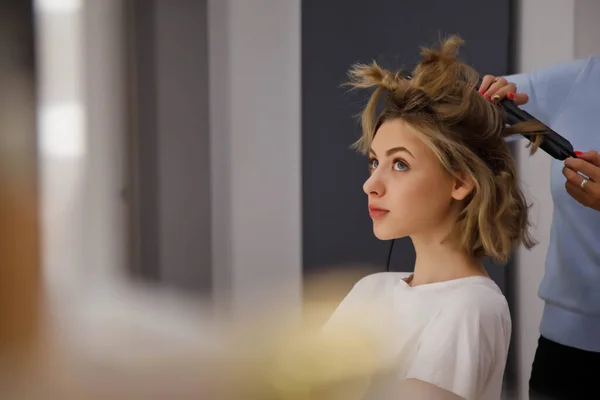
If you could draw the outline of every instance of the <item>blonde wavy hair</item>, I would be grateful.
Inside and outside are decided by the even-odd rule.
[[[458,49],[464,42],[456,35],[441,42],[439,49],[423,48],[422,60],[413,71],[411,77],[407,77],[400,71],[388,71],[374,62],[370,65],[356,64],[349,70],[350,81],[346,84],[354,88],[376,88],[361,115],[363,135],[353,146],[363,153],[367,153],[379,127],[387,120],[402,119],[436,155],[444,169],[458,179],[468,176],[474,184],[474,189],[466,200],[453,231],[448,239],[474,257],[488,256],[498,262],[506,262],[514,245],[521,243],[528,249],[537,244],[529,232],[528,204],[519,186],[515,163],[505,138],[516,133],[537,135],[531,153],[536,150],[545,127],[541,123],[529,122],[507,127],[502,108],[486,99],[474,89],[480,79],[477,71],[458,60]],[[376,112],[383,97],[383,110]]]

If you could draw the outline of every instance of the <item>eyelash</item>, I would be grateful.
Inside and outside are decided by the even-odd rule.
[[[398,163],[402,164],[403,167],[400,169],[396,169],[394,168],[395,171],[400,172],[406,171],[409,167],[407,163],[404,161],[400,159],[394,159],[392,163],[393,167],[394,166]],[[372,165],[376,162],[378,163],[378,160],[374,158],[369,158],[368,167],[371,174],[373,170],[377,168]]]

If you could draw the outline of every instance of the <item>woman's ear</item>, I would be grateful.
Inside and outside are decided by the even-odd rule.
[[[467,174],[463,173],[458,176],[455,180],[452,192],[452,197],[456,200],[461,201],[465,199],[472,192],[474,188],[474,182],[472,178]]]

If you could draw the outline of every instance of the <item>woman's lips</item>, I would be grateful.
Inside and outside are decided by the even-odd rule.
[[[369,206],[369,214],[371,218],[375,219],[379,219],[385,217],[389,212],[389,210],[384,209],[374,206]]]

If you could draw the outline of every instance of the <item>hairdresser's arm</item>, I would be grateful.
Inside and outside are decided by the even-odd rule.
[[[546,124],[551,125],[552,121],[552,116],[556,115],[558,111],[567,99],[570,92],[578,76],[589,60],[576,60],[551,65],[528,73],[519,74],[496,78],[490,75],[484,77],[480,90],[491,99],[499,100],[507,97],[511,98],[524,109]],[[513,92],[514,96],[508,94]]]

